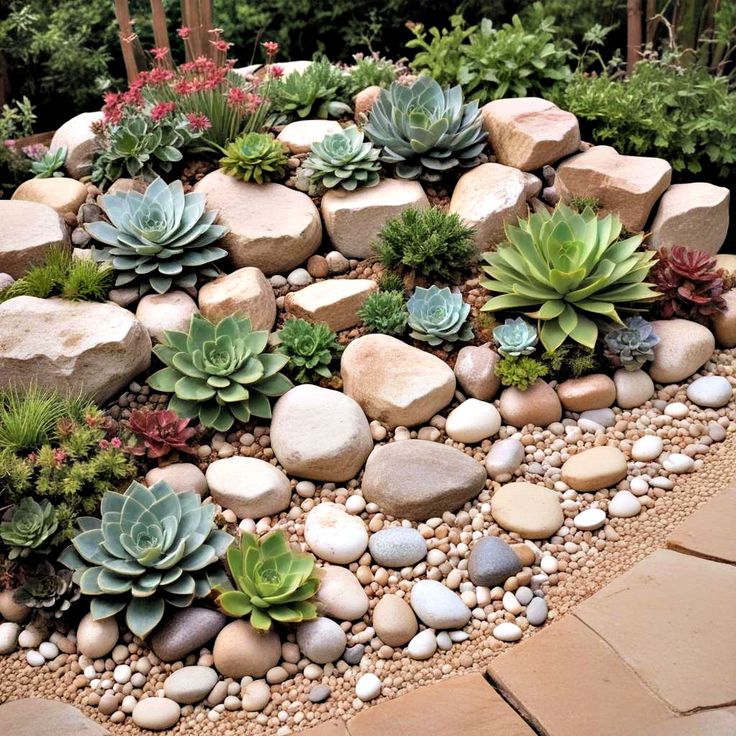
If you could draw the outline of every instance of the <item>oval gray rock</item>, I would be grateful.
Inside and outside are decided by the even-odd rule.
[[[470,579],[476,586],[492,587],[503,584],[510,577],[521,571],[522,567],[519,558],[505,541],[498,537],[483,537],[471,547],[468,565],[468,571]]]
[[[426,541],[416,529],[404,527],[397,527],[380,530],[369,538],[369,551],[374,561],[378,564],[386,567],[398,569],[414,565],[426,557],[427,551]]]
[[[227,622],[226,617],[218,611],[197,607],[193,607],[179,610],[169,616],[163,625],[155,631],[151,639],[151,646],[155,654],[165,662],[173,662],[184,659],[188,654],[200,648],[215,638]]]
[[[546,622],[548,613],[548,607],[543,597],[534,597],[528,605],[526,611],[526,617],[530,624],[534,626],[541,626]]]
[[[196,666],[186,666],[173,672],[164,682],[164,692],[166,696],[180,704],[191,704],[198,703],[206,697],[217,683],[218,677],[217,671],[210,667],[194,665]]]
[[[411,590],[410,601],[411,607],[424,624],[431,628],[440,629],[460,629],[470,620],[471,611],[458,595],[438,581],[428,579],[417,582]]]

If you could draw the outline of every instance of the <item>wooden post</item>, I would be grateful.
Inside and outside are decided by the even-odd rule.
[[[641,0],[627,0],[627,74],[630,75],[641,57],[642,33],[642,13]]]
[[[646,43],[653,46],[659,22],[657,15],[657,4],[656,0],[647,0],[646,5]]]
[[[186,50],[186,60],[191,61],[196,57],[200,55],[199,41],[198,22],[196,7],[196,0],[181,0],[182,24],[190,29],[189,43],[185,44]]]
[[[199,17],[202,30],[203,46],[204,46],[203,53],[210,58],[214,58],[214,49],[209,43],[211,39],[210,32],[213,27],[212,4],[212,0],[199,0]]]
[[[155,46],[158,48],[170,48],[166,17],[162,0],[150,0],[152,15],[152,25],[153,29]]]
[[[114,0],[115,12],[120,31],[119,35],[121,44],[121,48],[126,71],[127,78],[130,85],[138,76],[138,67],[135,58],[135,54],[132,43],[135,36],[130,16],[128,0]]]

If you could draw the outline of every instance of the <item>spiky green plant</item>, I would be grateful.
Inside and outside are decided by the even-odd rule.
[[[328,379],[333,375],[329,366],[343,352],[343,347],[338,341],[335,332],[325,323],[311,323],[299,318],[286,319],[278,335],[280,342],[277,350],[288,357],[294,380],[298,383],[305,383],[315,381],[320,377]]]
[[[408,312],[402,291],[379,291],[371,294],[366,298],[357,313],[369,333],[376,333],[399,336],[405,334],[408,317]]]
[[[365,142],[363,133],[355,126],[351,126],[338,133],[328,135],[322,140],[313,144],[310,154],[303,165],[313,183],[320,183],[327,188],[341,188],[348,191],[352,191],[359,187],[371,187],[379,184],[381,164],[378,160],[379,152],[370,142]]]
[[[521,391],[525,391],[539,379],[545,377],[549,372],[549,366],[541,361],[531,357],[522,355],[517,357],[508,356],[500,359],[496,364],[494,371],[495,375],[500,379],[502,385],[516,388]]]
[[[205,195],[197,192],[184,194],[182,182],[177,180],[168,185],[159,178],[150,184],[143,195],[134,191],[102,195],[102,206],[111,223],[100,221],[85,224],[85,228],[94,239],[106,247],[93,249],[95,260],[110,262],[117,273],[116,287],[137,285],[142,296],[151,289],[159,293],[165,293],[175,286],[186,289],[195,286],[198,276],[212,278],[219,273],[212,263],[228,255],[226,250],[211,245],[227,233],[227,227],[214,224],[217,214],[214,210],[205,211]]]
[[[564,205],[559,205],[552,214],[546,211],[533,214],[517,226],[506,226],[507,242],[501,244],[495,251],[483,254],[483,270],[491,277],[481,281],[481,286],[499,295],[490,299],[481,309],[489,311],[520,311],[541,323],[540,338],[547,351],[554,351],[569,338],[592,349],[598,337],[598,320],[623,324],[617,309],[634,309],[655,299],[658,295],[645,280],[653,264],[654,252],[640,249],[642,235],[635,235],[620,241],[621,223],[617,216],[611,214],[599,219],[589,208],[580,215]],[[525,311],[531,307],[537,307],[536,311]]]
[[[392,271],[386,270],[381,275],[378,280],[379,290],[382,292],[398,292],[403,295],[405,288],[404,280],[399,274]]]
[[[60,147],[53,152],[48,151],[39,159],[34,161],[30,167],[31,172],[36,176],[33,178],[43,178],[60,177],[64,176],[63,168],[67,154],[67,149],[64,147]]]
[[[497,344],[499,353],[505,356],[518,357],[522,355],[530,355],[534,352],[538,339],[537,329],[521,318],[508,319],[502,324],[493,329],[493,336]]]
[[[453,293],[448,287],[441,288],[433,285],[427,289],[418,286],[407,303],[409,325],[412,337],[436,347],[441,346],[445,349],[451,349],[453,343],[472,340],[473,335],[472,329],[467,320],[470,310],[470,305],[465,303],[461,295]]]
[[[78,520],[80,531],[61,555],[60,561],[74,572],[73,581],[80,586],[82,594],[91,597],[90,613],[96,621],[126,610],[126,625],[134,635],[144,638],[161,622],[168,604],[179,609],[189,607],[194,599],[206,597],[214,586],[226,581],[225,572],[214,566],[234,539],[228,534],[214,525],[215,505],[204,505],[195,491],[177,493],[163,480],[147,488],[134,481],[124,493],[107,492],[102,499],[101,518],[83,517]]]
[[[487,134],[483,129],[477,100],[464,105],[462,89],[458,86],[445,90],[431,77],[419,77],[410,87],[393,82],[388,90],[382,90],[373,106],[365,131],[371,141],[382,148],[381,160],[395,166],[396,176],[413,180],[421,177],[428,181],[438,181],[441,175],[458,167],[468,168],[478,164],[480,155],[487,142]]]
[[[230,547],[227,552],[227,561],[236,589],[218,588],[217,604],[227,615],[240,617],[249,616],[251,625],[258,630],[269,630],[273,623],[296,623],[317,618],[317,608],[310,600],[316,594],[320,580],[315,574],[315,561],[312,555],[292,550],[283,532],[273,531],[261,540],[254,534],[242,533],[239,544]]]
[[[42,500],[40,504],[31,498],[27,497],[21,500],[19,504],[8,509],[0,523],[0,540],[11,549],[7,557],[11,560],[21,557],[25,557],[37,550],[50,540],[58,528],[58,522],[55,509],[48,501]]]
[[[240,136],[222,149],[224,155],[220,160],[220,168],[227,174],[247,182],[252,180],[259,184],[265,183],[283,178],[288,157],[288,150],[286,146],[268,133],[249,132]]]
[[[264,353],[270,334],[266,331],[253,331],[249,319],[236,316],[227,317],[215,325],[196,313],[191,319],[188,333],[167,330],[165,343],[154,346],[153,351],[166,366],[149,377],[148,383],[154,390],[172,394],[168,407],[181,417],[197,417],[202,425],[221,431],[228,431],[235,421],[248,422],[252,415],[263,418],[271,418],[270,397],[280,396],[293,386],[291,381],[279,372],[288,363],[288,356],[278,353]]]

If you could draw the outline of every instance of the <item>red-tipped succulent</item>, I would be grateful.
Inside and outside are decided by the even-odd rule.
[[[715,258],[706,252],[677,245],[672,247],[669,251],[662,250],[658,252],[658,260],[650,276],[664,297],[655,303],[655,309],[666,319],[678,317],[706,324],[712,316],[725,310],[726,304],[723,298],[724,285],[721,273],[717,270]]]
[[[129,428],[136,435],[140,442],[128,448],[132,454],[141,456],[145,455],[151,459],[161,458],[173,450],[188,454],[193,454],[195,450],[186,443],[196,434],[196,429],[188,426],[191,420],[186,418],[179,418],[175,412],[168,410],[133,410],[128,421]]]

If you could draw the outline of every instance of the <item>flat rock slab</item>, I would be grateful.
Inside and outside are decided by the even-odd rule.
[[[312,144],[321,142],[328,135],[342,132],[342,128],[338,122],[333,120],[300,120],[287,124],[276,138],[286,145],[291,153],[297,154],[311,152]]]
[[[736,481],[729,488],[711,499],[671,532],[667,540],[667,547],[678,551],[685,552],[710,559],[736,564]]]
[[[633,232],[641,231],[645,226],[651,211],[659,198],[671,184],[672,168],[668,162],[659,158],[621,155],[611,146],[594,146],[587,151],[567,159],[557,169],[556,183],[563,201],[571,197],[592,197],[599,200],[603,213],[612,212],[618,215],[626,229]]]
[[[563,524],[564,516],[557,494],[544,486],[525,482],[513,482],[504,485],[495,491],[491,500],[491,513],[495,521],[504,529],[515,532],[528,539],[545,539],[555,534]]]
[[[22,183],[14,192],[11,199],[15,200],[35,202],[49,206],[61,214],[69,212],[76,214],[80,206],[85,202],[87,195],[87,187],[75,179],[64,177],[49,177],[47,178],[32,178]]]
[[[367,501],[376,503],[382,512],[398,518],[422,520],[457,510],[466,502],[478,495],[485,486],[486,472],[482,465],[460,451],[452,447],[424,440],[406,440],[377,447],[368,458],[362,482],[363,495]]]
[[[73,302],[59,298],[43,299],[21,295],[0,305],[0,386],[36,384],[63,392],[82,393],[101,403],[114,396],[151,365],[151,341],[148,331],[129,311],[111,303]]]
[[[100,725],[85,716],[73,706],[65,703],[37,698],[30,698],[7,702],[0,706],[0,735],[5,736],[40,736],[44,733],[55,736],[106,736],[110,733]]]
[[[572,113],[562,110],[551,102],[537,97],[526,97],[494,100],[481,108],[484,129],[488,131],[491,144],[498,163],[527,171],[539,169],[577,151],[580,146],[580,134],[577,118]]]
[[[64,167],[70,177],[78,179],[91,173],[94,154],[99,149],[99,140],[90,127],[95,123],[103,122],[103,112],[97,111],[78,114],[59,127],[52,138],[49,148],[51,154],[62,147],[68,149]]]
[[[218,209],[218,222],[228,227],[230,231],[217,243],[228,251],[231,261],[236,268],[251,266],[259,268],[267,275],[287,272],[301,265],[317,250],[322,238],[322,228],[319,213],[312,201],[307,195],[277,183],[259,184],[241,181],[218,170],[207,175],[196,185],[195,190],[206,194],[207,209]]]
[[[613,486],[626,476],[628,467],[626,457],[618,448],[610,446],[600,446],[585,450],[572,456],[561,466],[561,479],[571,488],[577,491],[596,491]]]

